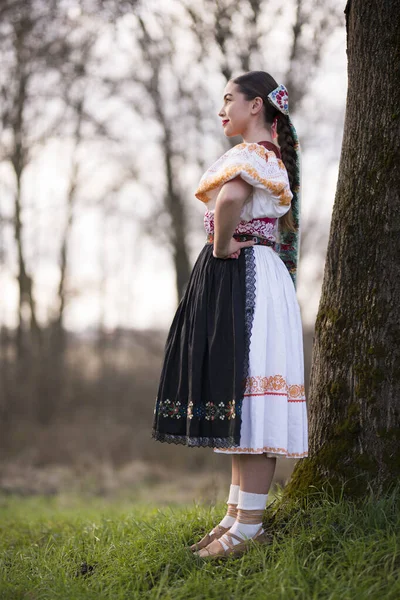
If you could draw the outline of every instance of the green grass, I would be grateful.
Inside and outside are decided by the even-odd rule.
[[[86,498],[67,503],[65,499],[36,497],[23,499],[9,496],[0,498],[0,600],[160,599],[165,600],[216,599],[289,600],[294,599],[387,600],[400,598],[400,550],[400,493],[398,489],[380,500],[369,494],[359,506],[344,500],[334,502],[327,493],[321,496],[318,505],[311,503],[306,507],[296,504],[274,514],[278,501],[267,511],[274,533],[274,541],[270,546],[256,547],[248,554],[222,562],[203,562],[184,547],[197,540],[221,518],[226,510],[223,502],[212,508],[195,505],[163,508]],[[88,575],[82,574],[82,562],[94,568]]]

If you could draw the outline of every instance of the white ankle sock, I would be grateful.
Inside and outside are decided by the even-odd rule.
[[[230,487],[229,495],[226,503],[229,504],[238,504],[239,500],[240,485],[231,484]]]
[[[228,511],[232,510],[231,504],[235,506],[235,508],[238,503],[239,499],[239,494],[240,486],[238,485],[230,484],[229,496],[227,501],[228,507]],[[219,524],[223,527],[231,527],[235,523],[236,517],[226,514],[220,522]],[[210,534],[215,530],[213,529]]]
[[[240,490],[237,508],[238,510],[238,515],[234,523],[230,528],[228,533],[230,532],[243,539],[254,537],[262,524],[262,517],[259,523],[253,524],[244,523],[240,522],[240,509],[262,511],[265,509],[267,502],[268,494],[261,494],[246,492]],[[229,538],[235,546],[239,541],[234,538]],[[226,550],[228,547],[221,538],[219,540]],[[264,530],[262,528],[261,534]]]

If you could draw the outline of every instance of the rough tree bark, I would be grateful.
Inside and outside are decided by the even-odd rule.
[[[286,497],[309,494],[315,485],[320,490],[328,481],[331,491],[351,497],[363,496],[369,483],[379,493],[389,489],[400,475],[400,268],[400,201],[399,138],[400,92],[399,70],[400,6],[395,0],[383,0],[379,3],[353,0],[347,3],[346,14],[348,68],[348,90],[344,133],[338,181],[320,303],[316,323],[309,397],[309,457],[299,461],[285,490]]]

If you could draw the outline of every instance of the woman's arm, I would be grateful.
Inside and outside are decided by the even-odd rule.
[[[213,255],[218,258],[225,258],[238,250],[242,247],[248,247],[255,243],[251,241],[243,242],[237,242],[232,236],[240,220],[240,215],[245,202],[252,190],[252,186],[248,183],[238,176],[223,185],[217,197],[214,218],[214,226],[215,230],[214,237],[214,251]]]

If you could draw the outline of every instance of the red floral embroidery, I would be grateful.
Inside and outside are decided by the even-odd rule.
[[[239,223],[234,233],[243,234],[254,234],[271,240],[272,241],[276,241],[277,233],[277,219],[275,218],[263,217],[265,218],[256,219],[246,222],[244,221]],[[204,217],[204,226],[207,234],[214,234],[214,213],[206,210]]]
[[[286,396],[288,402],[305,402],[305,389],[303,384],[293,384],[289,385],[283,376],[279,375],[269,376],[270,377],[257,376],[247,377],[245,381],[245,391],[244,396],[264,396],[268,395],[281,396]]]

